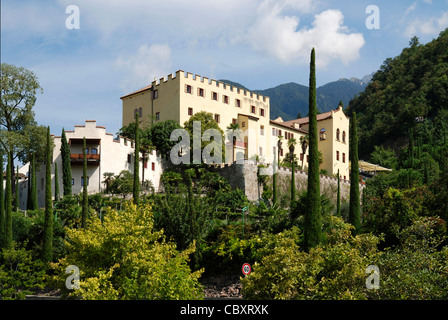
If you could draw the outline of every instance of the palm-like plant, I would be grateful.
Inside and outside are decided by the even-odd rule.
[[[237,123],[231,122],[227,127],[228,130],[231,130],[228,132],[229,138],[232,137],[232,164],[235,159],[235,146],[237,138],[241,137],[240,136],[241,131],[238,123],[236,122]]]
[[[302,150],[302,155],[303,153],[302,160],[302,171],[304,168],[304,164],[305,154],[309,144],[309,136],[307,135],[303,136],[301,136],[299,142],[301,146]]]

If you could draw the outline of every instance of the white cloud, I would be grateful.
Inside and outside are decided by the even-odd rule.
[[[140,46],[135,54],[126,56],[120,55],[116,60],[114,66],[124,72],[124,77],[120,84],[121,89],[127,93],[134,91],[148,85],[153,81],[155,76],[158,79],[172,73],[171,66],[171,50],[168,44],[154,44],[150,46],[146,44]]]
[[[443,30],[448,27],[448,11],[444,11],[440,17],[433,17],[427,20],[423,21],[419,19],[414,20],[411,24],[408,25],[405,31],[405,35],[409,38],[418,35],[432,35],[437,36],[439,32]]]
[[[254,22],[248,29],[244,38],[255,50],[261,51],[280,60],[285,63],[294,63],[305,64],[309,62],[309,55],[313,46],[316,50],[316,63],[321,66],[325,66],[332,60],[340,60],[345,64],[359,58],[359,51],[365,42],[362,34],[358,33],[350,33],[348,28],[343,25],[343,14],[338,10],[327,10],[320,13],[315,16],[311,28],[307,27],[299,28],[300,20],[297,16],[287,15],[283,13],[290,5],[289,1],[284,1],[280,3],[269,0],[265,0],[258,9],[257,14],[257,18]],[[301,2],[305,9],[309,9],[311,4],[306,6],[307,2]]]

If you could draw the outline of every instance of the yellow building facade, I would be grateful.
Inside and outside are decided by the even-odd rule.
[[[122,126],[127,125],[134,121],[137,113],[147,127],[160,121],[171,120],[177,121],[181,126],[194,114],[203,111],[213,114],[215,120],[224,132],[230,132],[227,128],[231,123],[238,123],[241,132],[236,143],[231,142],[226,133],[225,143],[226,147],[226,163],[232,163],[237,160],[250,159],[256,159],[263,163],[273,163],[275,158],[281,162],[289,151],[287,141],[291,138],[296,139],[295,155],[301,167],[306,170],[308,166],[308,148],[303,152],[300,141],[301,137],[306,137],[308,132],[308,118],[304,118],[287,121],[280,119],[270,120],[270,101],[267,97],[208,78],[179,70],[174,73],[153,82],[146,87],[121,97],[122,103]],[[339,171],[341,178],[349,178],[348,132],[349,120],[340,108],[318,115],[319,147],[323,157],[321,168],[326,170],[328,174],[333,175]],[[278,136],[282,136],[280,149],[278,142]]]

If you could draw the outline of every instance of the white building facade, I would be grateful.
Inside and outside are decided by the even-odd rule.
[[[124,137],[114,138],[113,134],[106,132],[106,128],[102,126],[97,126],[95,120],[86,120],[84,125],[75,125],[73,131],[65,131],[67,141],[70,147],[71,157],[72,181],[72,194],[78,194],[82,192],[83,178],[83,139],[86,139],[87,174],[88,180],[88,194],[97,193],[105,191],[104,174],[108,172],[117,175],[123,170],[127,170],[133,173],[134,169],[134,142]],[[160,156],[159,158],[154,150],[147,157],[147,161],[142,161],[141,154],[139,169],[140,181],[151,181],[156,192],[158,191],[162,169]],[[58,173],[59,195],[63,196],[61,144],[61,136],[53,136],[55,146],[53,152],[51,171],[53,198],[55,189],[55,163],[57,163]],[[45,203],[45,163],[37,164],[38,170],[36,173],[37,181],[38,202],[39,207],[43,207]],[[20,208],[25,210],[28,193],[27,181],[22,181],[20,188]],[[29,176],[29,163],[18,169],[20,173]]]

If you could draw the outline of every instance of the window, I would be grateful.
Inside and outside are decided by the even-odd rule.
[[[193,108],[189,107],[188,110],[188,114],[189,116],[193,115]]]
[[[153,93],[153,99],[157,99],[158,97],[158,90],[154,90]]]
[[[276,129],[274,128],[272,128],[272,135],[275,136],[276,136]]]
[[[242,127],[245,127],[245,121],[242,122]]]
[[[321,140],[326,140],[326,129],[322,128],[320,131],[320,140],[323,141]]]
[[[142,118],[143,114],[142,115],[143,111],[141,107],[140,107],[138,111],[139,117],[140,118]]]
[[[260,116],[264,116],[263,117],[265,116],[264,109],[262,108],[260,108]]]
[[[278,136],[282,136],[282,130],[278,130]]]
[[[223,101],[225,104],[229,104],[229,97],[227,95],[223,95]]]
[[[160,120],[160,112],[157,112],[155,115],[155,120]]]
[[[302,152],[300,155],[300,161],[303,161],[304,154]]]
[[[237,99],[236,98],[235,103],[236,107],[239,107],[240,109],[241,105],[241,100]]]
[[[255,114],[256,113],[256,109],[255,106],[251,106],[251,113]]]
[[[96,148],[91,148],[91,154],[94,155],[98,155],[98,149]]]
[[[235,118],[232,119],[232,124],[237,124],[237,119]]]
[[[346,180],[346,176],[344,174],[344,180]]]
[[[338,128],[336,132],[336,140],[338,140],[339,142],[340,138],[340,129]]]
[[[81,177],[81,186],[84,186],[84,177]],[[89,177],[87,177],[87,187],[89,184]]]
[[[130,164],[132,160],[132,156],[133,155],[129,154],[127,156],[127,162]]]
[[[204,97],[205,93],[204,94],[204,89],[202,88],[198,88],[198,96]]]
[[[264,136],[264,125],[261,125],[260,128],[260,135]]]
[[[212,92],[212,100],[218,101],[218,94],[216,92]]]
[[[339,151],[336,151],[336,160],[339,161]]]
[[[259,156],[262,156],[263,154],[263,148],[261,147],[259,147]]]
[[[345,153],[342,154],[342,160],[344,164],[345,162]]]
[[[190,85],[186,85],[186,91],[185,89],[186,93],[191,94],[192,94],[192,86]]]
[[[72,182],[71,180],[72,185],[74,185],[74,178],[72,178]]]
[[[280,149],[280,156],[283,156],[283,149]]]
[[[85,151],[86,155],[89,155],[89,148],[86,148]]]
[[[220,123],[220,115],[219,114],[215,114],[214,118],[217,123]]]
[[[148,166],[148,162],[146,161],[144,161],[144,167],[146,170]]]
[[[343,131],[342,136],[342,142],[346,143],[344,142],[346,142],[346,133],[347,132]]]
[[[155,164],[153,161],[151,164],[152,171],[155,171]]]

